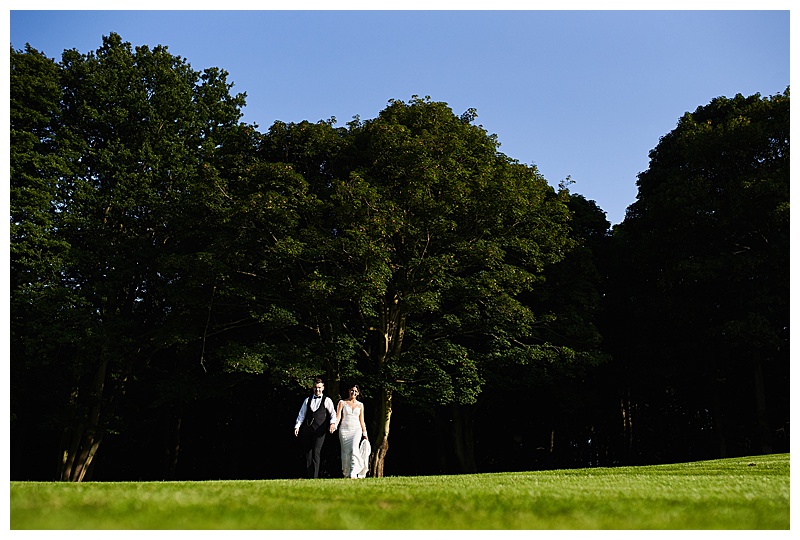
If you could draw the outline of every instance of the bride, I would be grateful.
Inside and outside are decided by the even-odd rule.
[[[360,393],[359,385],[351,385],[348,391],[348,399],[339,401],[336,412],[341,450],[342,470],[344,477],[355,478],[364,478],[368,470],[368,462],[370,450],[364,420],[364,404],[356,399]]]

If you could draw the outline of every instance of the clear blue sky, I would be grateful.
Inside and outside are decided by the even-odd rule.
[[[790,83],[790,11],[423,11],[182,11],[14,11],[36,7],[38,3],[13,0],[10,9],[10,43],[17,50],[28,44],[57,60],[65,48],[88,52],[100,47],[103,35],[115,32],[134,45],[166,45],[172,53],[183,57],[197,70],[215,66],[227,70],[235,92],[247,92],[244,122],[256,123],[264,132],[276,120],[291,122],[336,118],[342,126],[355,115],[373,119],[391,98],[407,100],[415,94],[448,103],[457,115],[472,107],[478,110],[477,122],[498,136],[503,153],[524,163],[534,164],[554,187],[569,175],[574,182],[571,190],[597,202],[613,225],[623,220],[626,207],[636,199],[636,175],[649,167],[648,153],[683,115],[719,96],[782,93]],[[235,2],[197,3],[201,7],[242,7]],[[171,3],[136,4],[150,8]]]

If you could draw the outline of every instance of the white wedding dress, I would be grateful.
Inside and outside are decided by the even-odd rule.
[[[342,402],[342,414],[340,423],[338,428],[341,450],[342,469],[344,477],[355,478],[364,478],[368,470],[368,453],[366,458],[359,447],[361,441],[362,433],[361,425],[359,419],[362,405],[358,403],[353,410],[346,402]]]

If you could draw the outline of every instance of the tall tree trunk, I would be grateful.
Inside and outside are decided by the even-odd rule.
[[[723,417],[724,413],[722,405],[721,391],[719,387],[719,381],[715,379],[712,385],[714,416],[714,428],[716,432],[718,443],[718,458],[724,458],[728,457],[726,427]]]
[[[104,353],[103,358],[98,366],[88,392],[88,404],[89,412],[86,418],[81,421],[79,412],[81,407],[79,401],[82,396],[79,388],[74,389],[69,406],[78,411],[73,425],[65,428],[62,438],[61,460],[59,470],[59,477],[61,481],[68,481],[79,482],[84,480],[100,445],[102,440],[100,428],[100,422],[108,361],[108,357]]]
[[[380,326],[381,330],[371,348],[369,355],[374,364],[375,372],[379,374],[383,371],[387,363],[398,360],[401,353],[405,329],[406,318],[401,309],[400,295],[390,291],[386,296],[381,311]],[[389,447],[388,440],[391,422],[393,390],[385,386],[379,390],[374,424],[377,428],[372,443],[372,454],[370,458],[370,469],[369,474],[374,477],[384,477],[384,464]]]
[[[71,427],[66,429],[62,437],[62,452],[59,470],[59,480],[64,481],[80,482],[85,479],[102,439],[94,437],[89,430]]]
[[[167,421],[165,448],[165,476],[167,480],[174,480],[176,476],[181,446],[181,430],[183,410],[183,405],[177,407],[175,411],[170,411]]]
[[[451,407],[453,418],[453,437],[456,463],[459,473],[476,473],[477,469],[474,451],[473,422],[474,414],[474,406],[453,404]]]
[[[771,436],[766,415],[766,396],[764,384],[763,365],[760,353],[754,352],[754,375],[756,406],[756,415],[757,421],[758,439],[760,443],[760,451],[764,454],[768,454],[772,452]]]
[[[624,446],[624,453],[627,463],[631,463],[633,456],[634,428],[633,415],[633,408],[630,393],[630,387],[626,387],[620,402],[620,408],[622,420],[622,427]]]
[[[392,409],[392,393],[391,389],[382,389],[378,397],[378,409],[375,414],[375,419],[374,423],[376,430],[373,440],[372,452],[370,459],[369,475],[375,477],[383,477],[385,460],[389,447],[389,440],[388,442]]]

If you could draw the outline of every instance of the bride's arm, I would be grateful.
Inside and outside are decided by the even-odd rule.
[[[362,433],[363,437],[367,437],[367,433],[364,418],[364,407],[363,403],[361,403],[360,408],[359,420],[361,425]]]
[[[341,421],[341,417],[343,402],[344,401],[340,400],[337,405],[336,418],[336,424],[337,428],[338,426]]]

